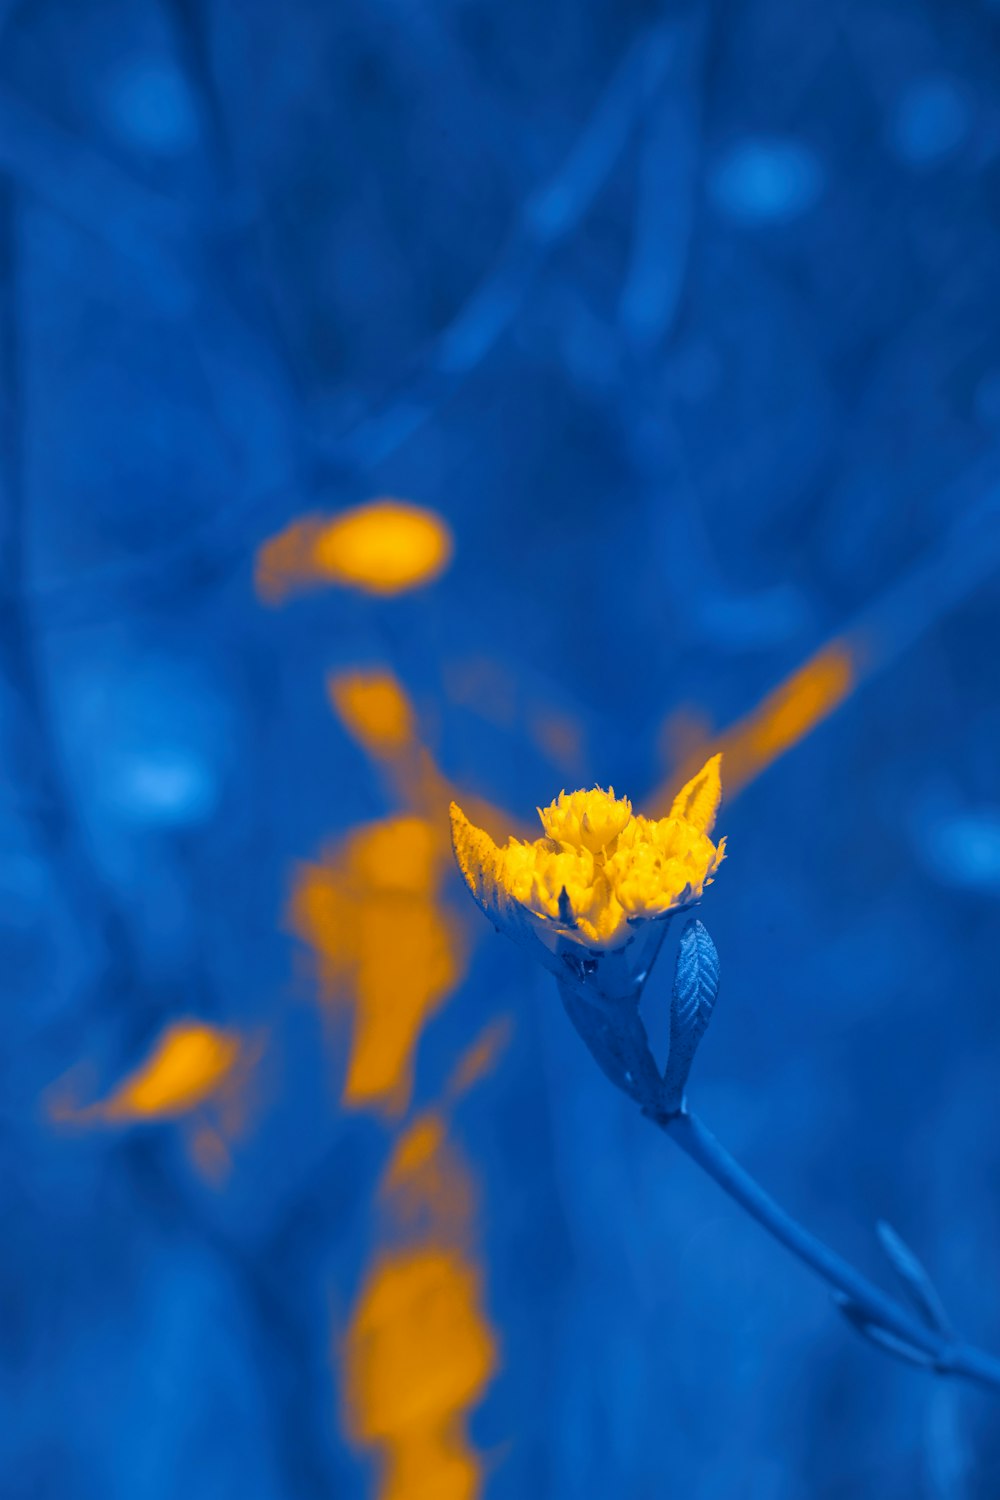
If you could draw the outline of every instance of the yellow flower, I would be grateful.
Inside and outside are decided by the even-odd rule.
[[[547,808],[537,808],[547,838],[598,854],[613,842],[631,821],[632,807],[628,799],[615,799],[613,786],[606,794],[599,786],[590,791],[579,790],[567,795],[564,790]]]
[[[633,815],[630,802],[600,788],[563,793],[546,808],[538,809],[545,836],[530,844],[513,839],[498,847],[485,832],[471,825],[454,802],[451,807],[453,842],[458,865],[470,890],[487,915],[512,936],[563,939],[597,952],[620,949],[629,944],[641,924],[663,918],[701,898],[724,857],[725,839],[716,846],[710,837],[721,795],[720,756],[716,754],[680,792],[666,818],[655,820]]]

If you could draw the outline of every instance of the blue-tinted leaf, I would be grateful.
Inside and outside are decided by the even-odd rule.
[[[853,1329],[881,1350],[907,1363],[926,1369],[936,1368],[937,1364],[934,1356],[913,1346],[872,1321],[860,1305],[844,1294],[835,1293],[833,1297],[834,1303]]]
[[[940,1297],[928,1273],[916,1256],[888,1223],[880,1221],[877,1226],[878,1237],[883,1250],[894,1270],[928,1326],[949,1335],[953,1329]]]
[[[607,1004],[598,997],[588,998],[577,985],[560,980],[558,988],[564,1007],[572,1023],[606,1076],[643,1107],[655,1111],[660,1085],[659,1076],[638,1011],[638,1001],[634,999]]]
[[[695,1053],[712,1015],[719,984],[719,960],[715,946],[705,926],[698,919],[691,919],[681,935],[672,997],[669,1058],[664,1080],[666,1108],[679,1108]]]

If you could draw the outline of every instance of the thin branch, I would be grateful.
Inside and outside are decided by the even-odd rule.
[[[665,1117],[648,1114],[683,1151],[768,1232],[847,1301],[849,1319],[862,1330],[889,1336],[877,1339],[881,1347],[902,1357],[925,1356],[922,1361],[939,1373],[955,1374],[1000,1390],[1000,1359],[927,1325],[875,1285],[785,1211],[728,1153],[696,1116],[684,1110]]]

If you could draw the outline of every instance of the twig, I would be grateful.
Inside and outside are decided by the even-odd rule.
[[[1000,1390],[1000,1360],[911,1314],[902,1304],[891,1298],[786,1212],[737,1162],[695,1115],[684,1109],[655,1122],[708,1175],[779,1242],[830,1285],[843,1300],[837,1303],[860,1332],[883,1332],[899,1342],[896,1347],[876,1338],[882,1348],[905,1359],[908,1351],[920,1356],[918,1362],[940,1373],[959,1375]]]

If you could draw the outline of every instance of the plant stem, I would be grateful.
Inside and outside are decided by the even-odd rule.
[[[928,1326],[886,1294],[790,1216],[733,1158],[697,1118],[685,1110],[665,1116],[649,1115],[717,1184],[783,1245],[839,1292],[847,1296],[876,1329],[885,1330],[907,1346],[925,1355],[938,1372],[958,1375],[1000,1389],[1000,1360]]]

